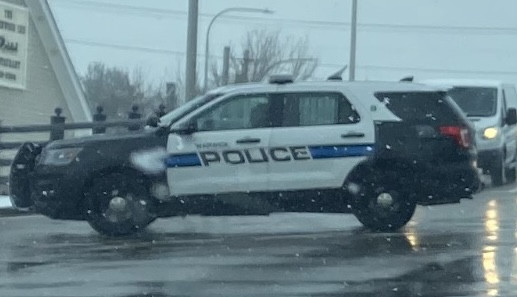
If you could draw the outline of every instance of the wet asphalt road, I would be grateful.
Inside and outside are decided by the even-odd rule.
[[[475,200],[447,206],[419,207],[414,218],[406,228],[396,233],[372,233],[364,230],[352,215],[280,214],[265,217],[190,217],[159,220],[150,227],[149,231],[136,237],[120,239],[103,238],[94,233],[86,223],[53,221],[40,216],[8,217],[0,218],[0,296],[249,296],[517,296],[517,190],[514,185],[488,190],[476,196]]]

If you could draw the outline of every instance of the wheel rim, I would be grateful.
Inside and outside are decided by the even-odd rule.
[[[120,190],[120,188],[124,188],[124,186],[120,187],[113,185],[111,185],[112,191],[107,190],[102,192],[99,196],[98,200],[97,214],[109,223],[117,225],[129,223],[137,227],[140,225],[146,225],[152,216],[149,211],[149,206],[146,199],[137,195],[130,190]]]
[[[380,217],[386,218],[390,217],[399,212],[400,208],[399,193],[392,191],[380,191],[374,199],[371,199],[369,205],[370,210]]]

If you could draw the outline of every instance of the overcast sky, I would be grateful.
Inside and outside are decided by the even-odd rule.
[[[395,80],[407,75],[415,75],[417,79],[447,77],[470,77],[500,79],[517,84],[517,0],[359,0],[358,18],[357,79],[382,80]],[[77,71],[82,75],[90,62],[98,61],[130,70],[140,66],[150,81],[175,81],[178,73],[183,74],[185,60],[188,0],[49,0],[52,9]],[[308,37],[311,54],[319,59],[320,65],[316,73],[316,78],[322,78],[348,63],[349,55],[351,0],[200,0],[200,9],[198,47],[198,72],[203,70],[205,32],[211,17],[222,9],[233,7],[269,8],[275,12],[270,15],[235,12],[220,18],[214,24],[211,35],[211,53],[214,59],[220,59],[224,45],[231,45],[233,50],[237,50],[247,31],[253,29],[281,30],[283,36]]]

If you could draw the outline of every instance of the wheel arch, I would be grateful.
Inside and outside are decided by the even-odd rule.
[[[102,178],[111,174],[118,173],[142,179],[143,182],[148,191],[150,191],[151,183],[151,179],[141,171],[135,168],[130,166],[120,165],[114,165],[101,168],[93,171],[89,173],[87,177],[83,183],[82,188],[83,197],[80,198],[79,205],[80,209],[86,210],[86,196],[89,192],[89,190],[93,184],[96,179]]]
[[[409,160],[399,159],[368,159],[356,165],[350,172],[347,176],[344,181],[344,187],[347,183],[354,182],[359,182],[365,176],[372,174],[379,174],[380,171],[386,174],[396,174],[403,178],[409,178],[414,167]]]

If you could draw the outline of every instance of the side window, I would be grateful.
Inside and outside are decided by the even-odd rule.
[[[510,108],[517,108],[517,93],[515,89],[516,88],[511,85],[505,87],[505,93],[507,101],[507,107]]]
[[[217,131],[224,130],[247,129],[271,127],[271,123],[269,114],[270,104],[269,98],[265,95],[248,95],[230,98],[211,108],[197,117],[194,121],[196,122],[199,131]]]
[[[350,124],[360,122],[360,117],[356,110],[342,94],[336,93],[294,93],[292,94],[285,94],[284,99],[284,104],[283,119],[281,124],[283,127],[304,126]]]

